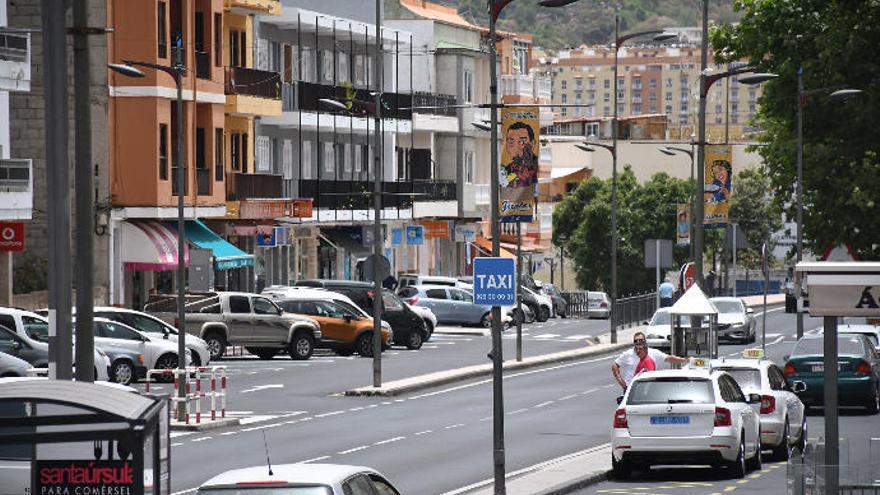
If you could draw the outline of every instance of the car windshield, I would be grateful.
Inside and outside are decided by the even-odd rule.
[[[844,330],[839,333],[842,335],[865,335],[873,344],[876,347],[880,346],[880,340],[878,340],[877,334],[873,333],[865,333],[853,331],[848,331]]]
[[[254,485],[246,485],[239,488],[233,488],[199,489],[196,495],[332,495],[332,489],[328,486],[299,486],[293,487],[289,486],[281,487],[270,487]]]
[[[654,315],[650,324],[653,326],[660,325],[670,325],[670,314],[666,311],[657,311]]]
[[[711,382],[707,379],[684,377],[665,377],[652,379],[640,380],[633,383],[627,399],[627,405],[661,404],[674,403],[694,403],[705,404],[714,402],[714,396]]]
[[[717,368],[730,374],[739,385],[741,389],[761,389],[761,379],[759,370],[750,368],[725,368]]]
[[[820,356],[824,355],[824,338],[810,338],[800,340],[796,345],[791,355],[792,357],[801,356]],[[850,335],[839,335],[837,340],[838,348],[838,355],[862,356],[864,352],[860,336]]]
[[[715,305],[720,313],[743,313],[743,308],[741,303],[737,301],[712,301]]]

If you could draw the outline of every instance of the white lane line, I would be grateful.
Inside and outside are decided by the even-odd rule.
[[[444,427],[444,429],[450,430],[451,429],[455,429],[466,425],[462,423],[458,423],[458,424],[449,425]]]
[[[532,407],[537,408],[541,408],[552,404],[556,402],[554,400],[550,400],[539,404],[535,406]]]
[[[431,430],[425,430],[420,432],[414,433],[414,436],[419,436],[432,433],[434,432]]]
[[[330,456],[326,455],[306,460],[300,461],[301,464],[316,462],[319,462],[330,458]],[[176,494],[171,494],[174,495],[178,495]]]
[[[340,455],[345,455],[356,452],[364,450],[370,448],[370,445],[364,445],[350,449],[338,452],[336,453]]]
[[[354,412],[359,411],[364,409],[364,407],[354,407],[349,409],[350,412]]]
[[[578,394],[572,394],[560,398],[557,400],[562,401],[563,401],[571,399],[577,397]]]
[[[229,431],[231,432],[226,432],[219,434],[222,436],[227,436],[237,434],[237,432],[235,431]]]
[[[176,438],[195,434],[195,432],[183,432],[177,431],[179,432],[171,432],[170,434],[170,438]]]
[[[532,338],[537,339],[552,339],[562,336],[559,334],[548,333],[546,334],[540,334],[532,336]]]
[[[343,414],[347,411],[341,410],[337,410],[339,411],[334,411],[317,415],[314,415],[314,418],[321,418]]]
[[[270,384],[266,385],[258,385],[252,388],[240,391],[241,394],[248,393],[270,389],[277,389],[284,388],[284,384]]]
[[[405,402],[406,399],[395,399],[394,402],[399,403]]]
[[[171,443],[170,446],[172,447],[176,447],[184,445],[184,444],[180,442],[175,442],[177,443]]]
[[[200,442],[211,439],[213,437],[211,436],[204,436],[206,437],[195,438],[190,441],[194,442]]]
[[[520,409],[506,413],[508,415],[513,415],[528,411],[528,408],[523,408],[521,409]]]
[[[399,437],[395,437],[388,439],[376,442],[372,445],[377,446],[378,446],[387,444],[403,440],[407,437],[401,436],[397,436]]]
[[[278,415],[256,415],[249,417],[242,418],[238,421],[240,425],[246,425],[266,421],[272,420],[278,418]]]

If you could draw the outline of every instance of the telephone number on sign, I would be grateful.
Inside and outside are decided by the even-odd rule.
[[[480,301],[492,302],[493,301],[509,301],[515,298],[514,296],[509,294],[498,294],[491,293],[487,294],[480,294],[475,296],[475,300]]]

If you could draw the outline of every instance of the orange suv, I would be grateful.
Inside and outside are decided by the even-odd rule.
[[[299,299],[275,301],[284,311],[309,316],[320,324],[322,337],[320,342],[316,342],[316,348],[326,348],[334,350],[338,355],[350,355],[355,352],[364,357],[371,357],[373,353],[373,319],[358,313],[348,306],[335,301],[323,299]],[[382,327],[383,348],[390,346],[392,335],[388,328]]]

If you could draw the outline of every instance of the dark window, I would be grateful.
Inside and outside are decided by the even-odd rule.
[[[137,341],[141,341],[143,340],[140,334],[128,328],[116,323],[106,322],[97,322],[96,325],[100,336],[110,338]]]
[[[240,155],[239,149],[240,139],[240,135],[237,133],[232,133],[230,137],[230,156],[231,168],[234,170],[240,170],[240,163],[239,159]]]
[[[239,66],[239,60],[238,35],[237,31],[230,30],[230,39],[229,52],[230,56],[229,65],[231,67],[235,67]]]
[[[248,134],[244,132],[241,136],[241,150],[242,164],[241,168],[243,173],[248,173],[249,156],[248,153]]]
[[[13,316],[4,314],[5,315],[0,315],[0,325],[4,326],[10,329],[16,328],[16,324],[15,320]]]
[[[4,327],[0,327],[0,352],[10,353],[14,355],[16,350],[15,348],[17,342],[20,342],[20,339],[16,336],[12,330]]]
[[[703,379],[695,379],[684,377],[675,377],[671,378],[660,378],[645,380],[638,380],[633,383],[627,401],[628,405],[682,403],[694,403],[709,404],[714,402],[714,398],[711,381]]]
[[[158,334],[164,334],[167,328],[164,324],[152,318],[143,315],[132,313],[125,313],[125,323],[138,330],[144,332]]]
[[[369,476],[374,485],[375,488],[379,495],[399,495],[399,492],[386,480],[375,474],[370,474]]]
[[[167,58],[167,41],[166,18],[166,2],[160,1],[157,5],[157,28],[158,50],[158,58]]]
[[[214,150],[215,166],[214,177],[215,181],[222,181],[224,177],[224,166],[223,162],[224,148],[224,136],[222,128],[215,128],[215,135],[214,142],[215,152]]]
[[[229,299],[229,311],[232,313],[245,314],[250,313],[250,304],[248,298],[244,296],[230,296]]]
[[[42,319],[24,315],[21,316],[24,333],[30,338],[42,342],[47,342],[48,340],[49,329],[48,322]]]
[[[425,291],[427,298],[438,299],[447,299],[446,289],[429,289]]]
[[[240,32],[240,41],[239,45],[240,53],[240,62],[242,67],[247,67],[247,38],[245,32]]]
[[[731,375],[734,379],[742,388],[761,389],[761,378],[759,370],[750,368],[719,368]]]
[[[206,168],[206,152],[205,129],[200,127],[196,129],[196,167],[200,169]]]
[[[398,295],[406,298],[414,296],[418,294],[418,290],[416,288],[412,287],[407,287],[403,288],[398,291]]]
[[[255,314],[272,315],[278,315],[278,310],[274,304],[267,299],[263,298],[253,298],[253,306]]]
[[[365,475],[358,475],[346,481],[343,485],[343,491],[344,495],[373,495],[373,492],[370,480]]]
[[[786,381],[783,375],[779,369],[775,366],[770,366],[768,369],[768,377],[770,384],[772,390],[786,390]]]
[[[159,175],[161,180],[168,180],[168,124],[159,124]]]
[[[198,11],[195,12],[194,25],[194,43],[195,51],[200,52],[204,52],[204,12]]]
[[[734,379],[730,377],[724,377],[725,380],[730,388],[734,398],[736,402],[745,402],[746,400],[744,395],[741,389]]]
[[[222,16],[220,13],[214,13],[214,23],[213,27],[214,33],[214,66],[222,66]]]

